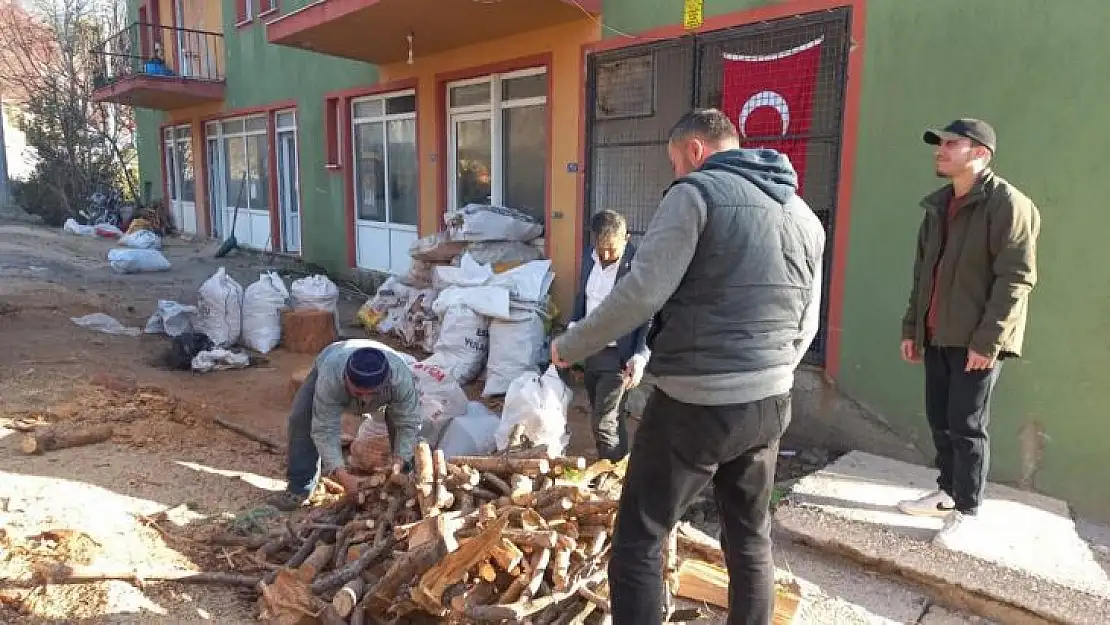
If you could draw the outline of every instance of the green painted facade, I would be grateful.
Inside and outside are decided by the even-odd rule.
[[[274,102],[296,101],[299,145],[300,181],[302,196],[302,247],[304,257],[330,271],[339,272],[347,269],[347,234],[343,201],[344,173],[325,170],[325,139],[324,116],[325,94],[333,91],[374,84],[377,79],[377,71],[372,64],[346,60],[267,43],[264,23],[257,21],[240,29],[234,23],[235,11],[232,3],[226,0],[223,6],[227,93],[223,106],[224,111],[266,106]],[[152,183],[154,197],[162,196],[159,138],[159,127],[168,118],[161,112],[140,110],[137,114],[141,178]]]
[[[1110,177],[1104,173],[1105,129],[1110,128],[1110,83],[1103,76],[1110,45],[1101,36],[1110,18],[1110,4],[1102,0],[1047,2],[1040,0],[929,0],[867,0],[861,104],[859,109],[838,382],[842,391],[880,414],[924,451],[933,449],[923,415],[922,369],[903,364],[898,357],[899,325],[908,295],[914,239],[921,214],[919,199],[940,185],[932,172],[932,152],[920,141],[923,128],[961,116],[978,116],[993,122],[1001,140],[995,169],[1039,203],[1043,220],[1039,251],[1039,283],[1032,296],[1025,359],[1006,363],[992,414],[993,480],[1012,482],[1021,477],[1022,457],[1019,432],[1031,420],[1042,425],[1047,436],[1045,452],[1035,476],[1036,489],[1068,500],[1079,512],[1110,518],[1110,463],[1105,461],[1110,433],[1110,388],[1104,376],[1110,369],[1110,330],[1105,317],[1110,284],[1105,241],[1110,228],[1110,212],[1103,209],[1110,194]],[[604,10],[608,38],[682,22],[682,0],[607,0]],[[751,0],[705,0],[706,17],[782,2]]]

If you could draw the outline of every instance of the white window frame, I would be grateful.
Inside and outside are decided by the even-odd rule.
[[[267,120],[267,116],[262,114],[225,118],[210,122],[206,126],[206,139],[217,138],[221,157],[221,167],[218,173],[224,194],[223,200],[226,204],[239,198],[227,197],[227,187],[226,172],[228,152],[226,139],[244,138],[244,153],[249,154],[246,144],[246,138],[250,136],[267,136],[267,154],[272,148],[269,144],[268,128],[265,127],[259,130],[246,130],[246,124],[248,120],[257,119]],[[224,132],[224,124],[242,121],[244,129],[240,131],[230,132]],[[263,209],[249,208],[245,210],[260,212]],[[251,165],[248,157],[248,169]],[[248,195],[247,200],[249,206],[250,200]],[[266,212],[271,212],[268,207]],[[269,193],[268,188],[264,192]]]
[[[272,112],[274,135],[273,145],[275,169],[274,174],[278,192],[276,212],[278,216],[279,229],[282,239],[280,246],[283,252],[289,253],[286,243],[287,236],[285,218],[282,208],[281,187],[281,165],[278,151],[282,133],[292,134],[293,156],[292,171],[293,188],[288,190],[296,203],[297,207],[296,215],[298,227],[297,240],[299,244],[295,254],[303,254],[303,208],[300,195],[300,159],[297,109],[295,107]],[[282,125],[279,120],[286,115],[291,116],[292,124]]]
[[[491,201],[493,205],[504,205],[504,199],[503,120],[503,110],[531,106],[548,105],[548,95],[507,100],[503,100],[501,84],[504,80],[547,74],[549,82],[551,78],[546,65],[524,69],[451,82],[446,85],[446,111],[449,153],[448,158],[448,208],[452,209],[457,206],[457,183],[458,177],[456,120],[462,121],[478,119],[480,114],[486,114],[491,123]],[[450,102],[453,88],[484,83],[490,86],[490,101],[486,104],[453,107]],[[551,190],[545,186],[545,193],[549,198]],[[546,109],[545,114],[552,115],[550,109]],[[547,154],[548,164],[553,155]]]
[[[417,122],[418,105],[413,112],[390,114],[386,114],[386,101],[392,98],[410,96],[416,97],[415,89],[403,90],[355,98],[350,101],[349,107],[351,122],[348,130],[352,156],[351,161],[351,172],[354,195],[353,199],[355,207],[354,213],[355,223],[373,224],[401,231],[417,232],[419,225],[399,224],[392,221],[392,194],[387,187],[385,195],[385,213],[386,217],[384,221],[364,220],[359,217],[359,179],[358,154],[354,152],[356,130],[359,124],[382,123],[385,164],[384,168],[386,185],[389,185],[389,156],[387,131],[388,121],[410,120]],[[381,101],[382,113],[378,115],[355,117],[355,105],[371,101]],[[417,220],[419,223],[419,197],[418,202]],[[415,151],[419,156],[419,141]]]

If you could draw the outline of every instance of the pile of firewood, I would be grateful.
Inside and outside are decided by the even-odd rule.
[[[601,461],[587,467],[585,458],[551,457],[544,448],[512,448],[495,456],[446,458],[423,442],[418,445],[412,474],[401,473],[399,465],[364,477],[357,501],[314,509],[298,525],[291,525],[258,548],[257,556],[274,568],[258,585],[261,619],[282,625],[400,623],[532,623],[538,625],[565,625],[605,619],[609,610],[606,565],[625,465]],[[727,607],[727,576],[718,542],[684,524],[674,533],[664,556],[669,594]]]

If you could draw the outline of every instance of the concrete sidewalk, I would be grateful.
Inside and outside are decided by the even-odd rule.
[[[855,451],[799,482],[788,499],[779,508],[775,518],[780,528],[804,543],[844,555],[885,571],[896,572],[929,588],[945,602],[1003,622],[1028,623],[1048,622],[1104,625],[1110,622],[1110,577],[1078,534],[1065,503],[1037,494],[990,484],[980,516],[984,537],[964,552],[947,551],[930,544],[942,521],[910,517],[896,510],[897,501],[912,498],[935,488],[935,470]]]

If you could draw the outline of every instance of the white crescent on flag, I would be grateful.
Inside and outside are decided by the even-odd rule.
[[[758,109],[764,107],[774,108],[780,115],[782,127],[781,134],[786,135],[788,131],[791,117],[789,104],[782,95],[774,91],[765,90],[754,94],[745,101],[741,109],[738,122],[738,129],[742,136],[747,136],[745,126],[750,115]],[[745,62],[767,62],[782,59],[816,47],[823,42],[824,36],[787,50],[775,53],[763,55],[746,55],[723,53],[723,58],[730,61]]]

